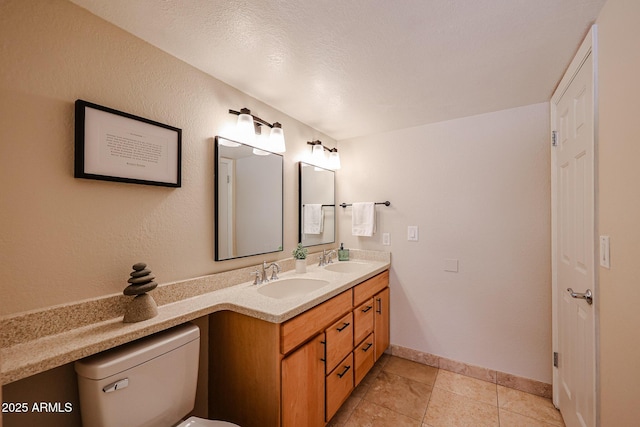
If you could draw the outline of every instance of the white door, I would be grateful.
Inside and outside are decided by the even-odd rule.
[[[554,350],[558,353],[557,366],[554,370],[554,403],[559,407],[567,427],[594,427],[596,423],[596,369],[595,364],[596,344],[595,311],[598,296],[595,292],[595,254],[594,250],[595,228],[595,199],[594,152],[595,146],[594,53],[592,36],[595,32],[595,27],[587,37],[552,99],[552,124],[556,133],[556,146],[552,148],[554,248],[553,252],[554,306]]]

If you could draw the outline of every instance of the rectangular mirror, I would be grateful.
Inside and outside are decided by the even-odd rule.
[[[215,260],[218,261],[269,253],[283,250],[283,156],[265,151],[218,136],[215,137]]]
[[[335,242],[335,218],[336,214],[335,201],[335,172],[306,163],[300,161],[299,166],[299,240],[303,246],[310,246],[331,243]]]

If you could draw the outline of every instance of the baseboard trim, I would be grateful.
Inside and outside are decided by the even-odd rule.
[[[552,385],[535,380],[485,368],[468,364],[412,349],[395,345],[390,345],[390,355],[404,358],[419,363],[471,377],[529,393],[546,398],[552,399]]]

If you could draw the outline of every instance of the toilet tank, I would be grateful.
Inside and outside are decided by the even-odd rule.
[[[74,362],[78,380],[81,413],[83,427],[165,427],[175,425],[194,408],[197,380],[199,352],[199,328],[192,324],[185,324],[173,328]]]

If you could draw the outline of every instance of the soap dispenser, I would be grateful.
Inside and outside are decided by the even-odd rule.
[[[349,249],[344,249],[343,244],[342,242],[340,248],[338,251],[338,257],[339,261],[348,261],[349,259]]]

